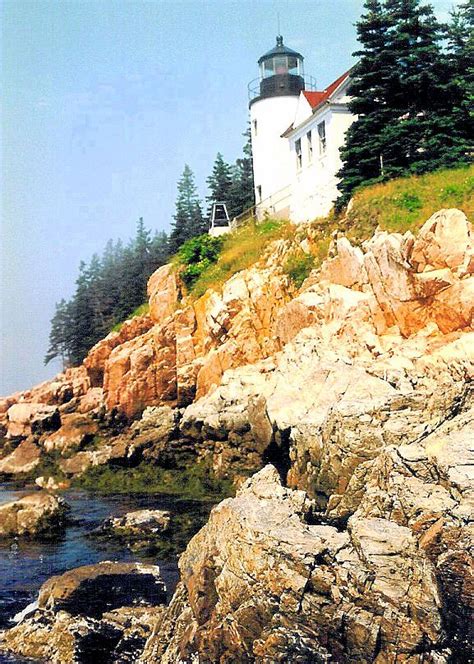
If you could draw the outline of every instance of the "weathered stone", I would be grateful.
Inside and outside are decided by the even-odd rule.
[[[165,588],[157,566],[134,563],[101,562],[97,564],[80,567],[70,570],[59,576],[53,576],[44,583],[40,590],[38,601],[39,608],[56,612],[63,610],[72,615],[83,615],[96,618],[100,618],[104,612],[123,606],[146,605],[155,605],[163,603],[166,598]]]
[[[31,437],[21,442],[12,452],[0,460],[0,473],[11,475],[21,474],[30,472],[39,464],[41,452],[40,448],[37,446]]]
[[[192,540],[179,562],[186,594],[180,588],[161,624],[163,631],[157,629],[145,648],[146,654],[158,653],[165,658],[150,661],[170,661],[170,652],[207,662],[325,661],[329,653],[339,661],[387,661],[402,652],[407,661],[421,651],[430,652],[442,649],[444,637],[438,607],[439,600],[431,563],[418,550],[410,530],[384,520],[352,520],[349,533],[340,533],[335,528],[304,523],[312,504],[303,492],[284,489],[274,468],[266,467],[245,484],[235,499],[228,499],[213,510],[209,522]],[[166,652],[164,637],[169,639],[170,651]]]
[[[63,526],[67,505],[62,499],[44,492],[37,492],[26,496],[20,499],[0,505],[0,536],[9,537],[18,535],[35,537]]]
[[[455,209],[445,209],[437,212],[423,225],[414,243],[410,257],[410,261],[419,273],[429,269],[449,268],[458,272],[459,276],[474,272],[474,237],[471,225],[462,211]]]
[[[74,413],[69,414],[63,414],[61,418],[61,425],[59,429],[42,441],[42,445],[47,452],[55,450],[59,451],[63,456],[73,451],[79,449],[85,444],[93,439],[94,435],[98,433],[98,423],[85,415]]]
[[[92,387],[102,387],[104,378],[104,374],[106,363],[113,349],[148,332],[153,326],[153,321],[148,314],[142,316],[138,316],[124,322],[119,331],[110,333],[107,337],[97,343],[89,352],[84,361],[84,366],[90,378]]]
[[[119,517],[114,517],[106,520],[102,526],[103,529],[110,529],[120,534],[124,529],[137,535],[141,535],[146,536],[147,533],[155,534],[164,532],[169,528],[171,515],[168,511],[144,509],[126,513]]]
[[[57,429],[60,423],[60,418],[58,409],[54,406],[50,406],[40,403],[31,403],[21,402],[13,405],[9,408],[7,413],[8,421],[7,437],[18,437],[27,436],[32,433],[40,433]]]
[[[176,270],[173,265],[168,264],[157,269],[151,276],[148,282],[147,290],[150,304],[150,316],[155,323],[162,324],[167,318],[173,314],[176,309],[179,293],[176,276]]]

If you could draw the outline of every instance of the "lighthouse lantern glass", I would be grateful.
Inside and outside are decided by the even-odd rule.
[[[260,66],[260,74],[262,79],[268,78],[275,75],[288,74],[298,76],[303,76],[303,63],[299,58],[295,56],[277,55],[262,62]]]

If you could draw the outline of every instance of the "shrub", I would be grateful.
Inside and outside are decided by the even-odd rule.
[[[187,288],[191,289],[202,273],[217,261],[223,244],[223,237],[213,237],[206,234],[191,239],[183,244],[178,253],[178,262],[185,266],[180,275]]]

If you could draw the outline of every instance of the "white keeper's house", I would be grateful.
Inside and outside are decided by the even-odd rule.
[[[282,36],[278,36],[276,46],[261,57],[258,62],[260,73],[259,78],[249,84],[251,132],[257,217],[261,220],[266,215],[287,218],[296,223],[310,220],[328,213],[338,195],[336,175],[341,166],[339,150],[345,139],[345,133],[355,117],[349,112],[347,90],[349,83],[349,71],[343,74],[323,90],[316,90],[312,77],[304,75],[303,56],[284,45]]]

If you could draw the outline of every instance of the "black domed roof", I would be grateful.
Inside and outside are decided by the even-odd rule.
[[[304,59],[301,54],[291,49],[284,45],[282,36],[277,36],[276,41],[276,46],[259,58],[258,63],[259,65],[264,61],[277,55],[288,55],[296,57],[302,60]]]

